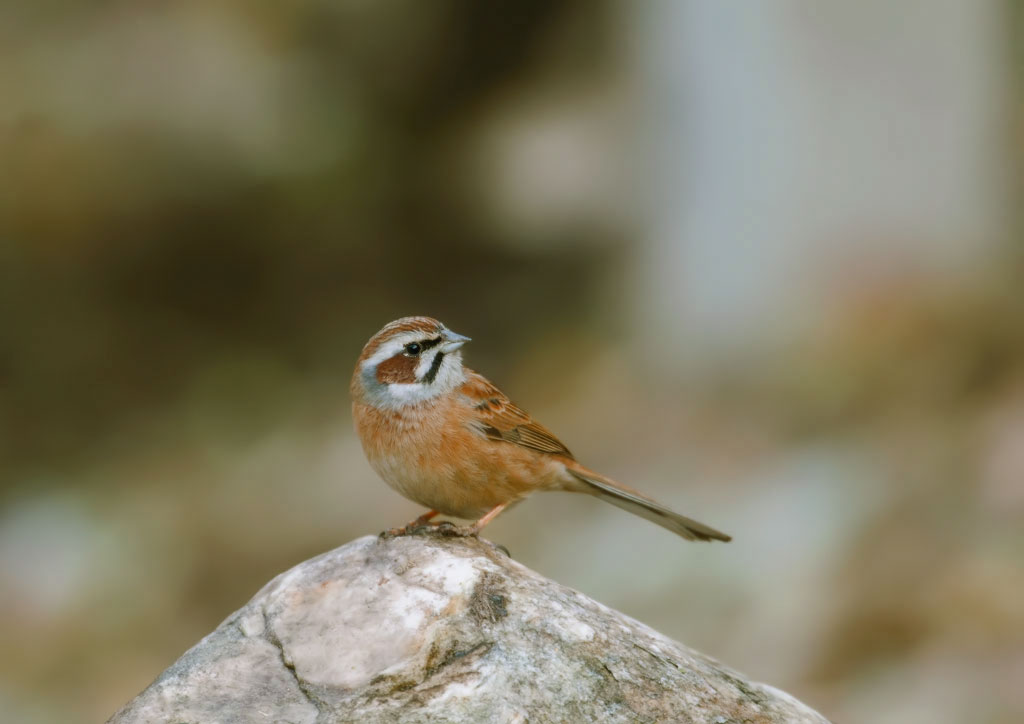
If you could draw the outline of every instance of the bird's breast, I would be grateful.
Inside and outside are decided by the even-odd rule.
[[[354,420],[368,461],[381,478],[405,497],[443,512],[451,512],[443,501],[448,495],[457,461],[465,461],[465,455],[453,455],[450,443],[453,436],[446,423],[444,411],[436,404],[421,404],[397,410],[381,409],[369,405],[357,403],[354,408]]]
[[[363,403],[356,403],[353,411],[358,433],[371,466],[393,488],[406,497],[430,508],[447,514],[465,518],[478,517],[498,504],[521,498],[535,489],[549,487],[564,466],[553,458],[518,446],[489,440],[467,424],[468,407],[458,407],[453,401],[441,401],[435,404],[410,406],[399,410],[382,410]]]

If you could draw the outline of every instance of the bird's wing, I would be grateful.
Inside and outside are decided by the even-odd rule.
[[[470,425],[492,440],[512,443],[544,453],[555,454],[574,459],[567,447],[551,432],[531,418],[529,414],[510,401],[508,397],[484,377],[467,369],[467,380],[460,390],[472,408]]]

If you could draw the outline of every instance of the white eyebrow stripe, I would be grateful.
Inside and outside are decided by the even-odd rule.
[[[424,332],[412,331],[397,336],[381,346],[374,354],[362,363],[362,367],[364,370],[371,367],[375,367],[384,361],[400,353],[404,350],[405,345],[411,342],[418,341],[422,338]]]

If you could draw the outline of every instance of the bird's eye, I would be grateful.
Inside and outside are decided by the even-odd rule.
[[[419,354],[421,350],[421,345],[417,343],[413,342],[405,345],[405,353],[410,356],[415,356]]]

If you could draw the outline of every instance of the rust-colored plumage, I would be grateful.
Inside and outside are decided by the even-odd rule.
[[[353,414],[359,436],[370,464],[392,488],[431,510],[416,522],[423,523],[438,513],[479,520],[464,532],[474,534],[508,506],[538,490],[560,490],[592,494],[693,540],[730,540],[727,535],[671,511],[635,490],[582,466],[558,438],[515,404],[491,382],[462,364],[460,348],[467,340],[429,317],[409,317],[392,322],[371,338],[362,352],[352,378]]]

